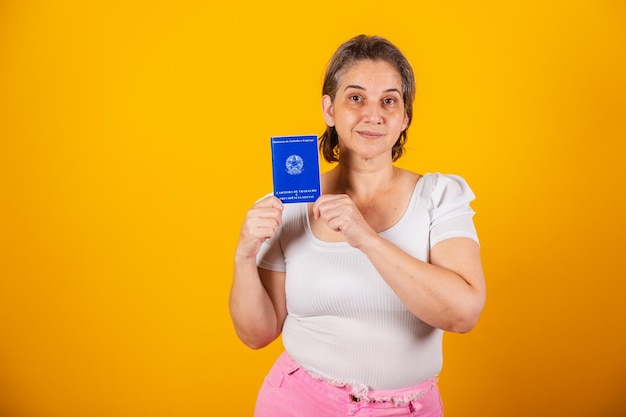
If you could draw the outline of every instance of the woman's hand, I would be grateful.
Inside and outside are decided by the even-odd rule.
[[[313,213],[315,219],[320,219],[331,229],[342,234],[347,243],[356,248],[360,248],[366,239],[370,238],[377,235],[364,218],[354,202],[347,194],[324,194],[313,204]]]
[[[283,204],[276,196],[268,196],[254,204],[247,214],[242,225],[235,254],[235,260],[254,259],[258,253],[263,242],[274,235],[280,226],[282,221]]]

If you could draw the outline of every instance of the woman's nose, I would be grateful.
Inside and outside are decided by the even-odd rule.
[[[381,110],[378,104],[379,103],[371,102],[365,105],[363,109],[363,113],[364,121],[374,124],[381,124],[383,121]]]

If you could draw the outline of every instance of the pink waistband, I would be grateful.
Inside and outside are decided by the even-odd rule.
[[[401,406],[420,399],[430,391],[433,387],[437,385],[437,378],[433,377],[417,385],[401,389],[385,390],[372,390],[364,384],[357,382],[351,382],[341,381],[319,374],[307,369],[299,364],[285,351],[278,360],[284,371],[289,374],[294,372],[298,369],[304,370],[310,377],[323,382],[329,386],[349,392],[354,401],[377,402],[393,402],[396,406]]]

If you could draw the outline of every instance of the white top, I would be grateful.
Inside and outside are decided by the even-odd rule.
[[[286,272],[287,315],[282,332],[283,343],[287,352],[305,368],[312,372],[344,383],[364,385],[371,389],[399,389],[413,386],[437,375],[442,368],[442,330],[431,327],[409,312],[363,253],[344,242],[327,242],[316,238],[310,229],[307,204],[285,204],[282,224],[275,236],[264,243],[257,258],[258,267]],[[474,213],[469,204],[475,197],[465,180],[457,175],[425,174],[418,182],[403,217],[393,226],[378,234],[419,260],[428,261],[430,249],[441,240],[454,237],[465,237],[478,241],[472,218]]]

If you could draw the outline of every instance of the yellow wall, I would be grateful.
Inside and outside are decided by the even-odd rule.
[[[4,1],[0,2],[0,415],[4,417],[139,417],[250,416],[258,386],[281,347],[278,342],[260,352],[247,349],[234,336],[227,310],[232,254],[242,216],[255,199],[271,190],[268,136],[323,132],[319,101],[323,68],[337,44],[358,33],[383,34],[402,48],[415,67],[419,85],[414,125],[410,128],[408,153],[398,164],[419,172],[440,171],[464,175],[479,196],[475,206],[489,290],[488,303],[479,326],[468,335],[447,335],[441,386],[448,416],[478,417],[555,416],[617,416],[626,411],[623,394],[626,273],[624,269],[626,106],[626,5],[620,0],[555,1],[398,2],[319,0],[303,6],[293,1],[246,2],[176,1]]]

